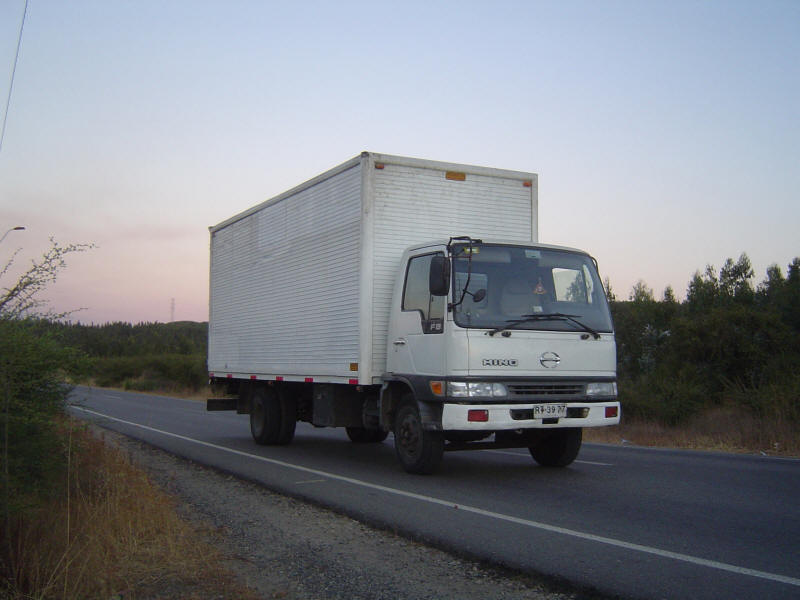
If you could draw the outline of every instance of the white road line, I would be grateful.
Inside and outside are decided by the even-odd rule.
[[[294,483],[297,485],[307,484],[323,482],[328,481],[325,479],[311,479],[313,480],[297,481]]]
[[[521,453],[511,452],[499,450],[486,450],[489,452],[519,457],[529,459],[531,456],[527,453]],[[574,460],[575,463],[585,464],[599,466],[615,466],[609,463],[597,462],[581,460]]]
[[[483,516],[540,530],[617,547],[741,575],[753,577],[800,587],[800,579],[725,563],[615,539],[494,512],[438,498],[389,487],[365,481],[262,456],[256,455],[121,419],[85,408],[73,406],[74,409],[114,421],[177,439],[240,456],[359,486]]]

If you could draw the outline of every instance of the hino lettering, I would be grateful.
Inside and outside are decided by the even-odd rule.
[[[500,367],[504,366],[507,367],[518,367],[518,359],[483,359],[482,364],[484,366],[495,366]]]

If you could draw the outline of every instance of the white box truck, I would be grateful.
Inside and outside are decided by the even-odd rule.
[[[618,424],[620,413],[616,383],[616,348],[611,317],[594,259],[584,251],[537,243],[537,174],[363,152],[356,157],[292,189],[210,228],[210,303],[208,366],[212,382],[227,382],[227,395],[207,400],[207,410],[233,410],[249,415],[251,434],[258,444],[289,444],[299,420],[323,427],[344,427],[353,443],[380,443],[392,432],[398,460],[408,473],[430,473],[440,465],[445,450],[528,447],[534,460],[544,466],[567,466],[579,453],[583,428]]]

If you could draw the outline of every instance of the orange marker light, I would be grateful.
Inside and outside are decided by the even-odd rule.
[[[436,396],[444,396],[444,385],[442,381],[430,381],[429,384],[432,393]]]

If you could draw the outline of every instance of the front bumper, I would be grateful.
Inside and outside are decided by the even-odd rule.
[[[533,411],[533,407],[541,403],[511,404],[465,404],[443,403],[441,422],[443,431],[494,431],[543,428],[586,427],[597,427],[615,425],[619,423],[621,410],[619,401],[605,401],[603,402],[565,402],[568,416],[554,419],[541,419],[525,418],[525,410]],[[469,412],[475,410],[488,412],[488,419],[481,421],[469,421]]]

